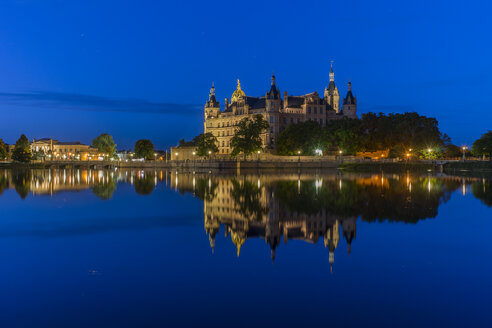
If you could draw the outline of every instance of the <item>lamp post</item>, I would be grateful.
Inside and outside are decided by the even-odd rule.
[[[341,163],[342,161],[342,157],[343,151],[341,150],[339,150],[339,157]]]
[[[463,146],[462,149],[463,154],[462,157],[463,163],[465,160],[465,153],[468,148],[469,147]]]
[[[261,151],[259,150],[257,151],[258,157],[257,158],[259,162],[260,159],[260,155]]]
[[[193,173],[195,170],[195,158],[196,152],[194,151],[192,152],[193,158]]]
[[[209,159],[211,159],[211,155],[212,153],[209,149],[208,153],[209,155]]]
[[[301,150],[297,151],[298,155],[298,162],[300,162],[300,157],[301,151],[299,151]]]

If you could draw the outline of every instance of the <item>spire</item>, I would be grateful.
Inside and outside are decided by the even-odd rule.
[[[275,84],[275,76],[273,72],[272,74],[271,81],[271,85],[274,86]]]
[[[210,90],[209,97],[210,101],[212,98],[213,97],[215,97],[215,91],[214,82],[212,82],[212,86]]]
[[[240,80],[238,78],[237,81],[237,90],[241,90]]]
[[[334,76],[333,65],[333,61],[331,61],[331,69],[329,74],[330,82],[334,82]]]
[[[348,87],[348,91],[351,91],[351,82],[349,78]]]

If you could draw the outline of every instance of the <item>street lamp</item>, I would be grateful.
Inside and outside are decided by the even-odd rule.
[[[462,160],[465,161],[465,153],[468,148],[469,147],[464,146],[462,147],[463,155]]]

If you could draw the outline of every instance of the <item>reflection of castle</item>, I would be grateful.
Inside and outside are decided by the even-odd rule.
[[[276,177],[240,177],[236,179],[203,177],[185,174],[172,173],[171,180],[171,185],[180,189],[193,189],[196,195],[204,199],[204,225],[213,252],[215,245],[215,238],[220,229],[220,225],[224,227],[226,237],[230,236],[232,241],[236,247],[238,257],[242,246],[248,238],[262,238],[270,245],[272,261],[274,260],[276,251],[283,236],[283,242],[287,243],[289,239],[300,240],[316,244],[322,237],[325,246],[328,250],[330,266],[334,264],[334,252],[338,245],[340,237],[340,224],[342,227],[343,235],[347,241],[349,252],[351,242],[355,238],[356,228],[356,217],[340,218],[330,215],[325,210],[312,214],[288,210],[275,195],[274,181]],[[206,193],[199,189],[199,185],[206,186]],[[292,175],[290,179],[297,179],[298,175]],[[289,178],[284,175],[283,179]]]

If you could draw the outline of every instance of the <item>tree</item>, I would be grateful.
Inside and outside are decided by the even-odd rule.
[[[478,139],[474,142],[472,146],[471,151],[474,156],[479,156],[483,155],[483,156],[487,155],[492,158],[492,131],[488,131],[488,132],[482,135],[480,139]]]
[[[104,154],[109,157],[113,157],[115,155],[116,149],[116,145],[111,135],[104,133],[106,134],[102,134],[95,139],[93,140],[92,145],[93,147],[98,149],[99,152]]]
[[[295,124],[290,124],[278,136],[276,143],[278,153],[282,155],[298,155],[299,150],[304,155],[314,155],[316,149],[325,149],[325,143],[323,130],[320,124],[314,121],[308,121]]]
[[[30,162],[31,158],[31,153],[29,140],[27,138],[24,134],[22,134],[16,143],[14,149],[12,153],[12,158],[14,161],[21,162],[26,162],[24,163]]]
[[[197,148],[197,155],[200,156],[208,156],[217,152],[218,152],[217,139],[213,134],[209,132],[210,133],[201,134],[197,136],[193,139],[193,143]]]
[[[7,148],[5,144],[1,138],[0,141],[0,160],[4,160],[6,159],[8,154],[7,152]]]
[[[246,118],[242,119],[238,124],[238,128],[235,133],[231,141],[231,145],[233,149],[230,156],[236,157],[239,153],[243,152],[245,156],[249,155],[254,152],[261,149],[262,144],[261,135],[263,133],[269,128],[268,122],[264,119],[262,115],[258,114],[251,119]]]
[[[153,144],[150,140],[146,139],[141,139],[136,142],[134,151],[136,159],[137,158],[143,158],[146,160],[151,160],[155,159],[155,157],[154,153],[155,153]]]
[[[445,147],[444,156],[444,157],[449,158],[461,157],[462,153],[462,149],[459,147],[453,144],[450,144]]]
[[[360,150],[363,138],[363,133],[360,120],[345,118],[340,120],[329,121],[324,130],[325,132],[325,137],[326,145],[331,148],[336,148],[344,152],[342,154],[354,155]]]

